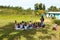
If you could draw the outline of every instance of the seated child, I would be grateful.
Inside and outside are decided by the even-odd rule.
[[[17,26],[17,21],[15,19],[14,29],[18,30],[17,29],[18,25]]]
[[[24,24],[22,23],[20,23],[20,29],[23,30],[24,30]]]
[[[33,25],[31,21],[27,24],[29,25],[29,29],[32,29],[32,25]]]
[[[29,26],[28,26],[26,22],[25,23],[24,28],[25,30],[28,29]]]
[[[53,30],[57,30],[57,24],[54,24],[53,26]]]
[[[33,28],[37,28],[37,27],[36,23],[33,23]]]
[[[20,24],[18,23],[15,28],[16,30],[20,30]]]
[[[15,26],[15,30],[17,30],[18,25],[16,23]]]

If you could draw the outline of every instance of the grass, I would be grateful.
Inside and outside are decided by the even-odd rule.
[[[46,27],[42,29],[42,28],[35,29],[23,30],[15,30],[13,29],[14,21],[14,20],[18,20],[16,21],[21,22],[22,20],[26,21],[30,21],[30,20],[34,22],[38,20],[39,20],[40,17],[38,16],[33,16],[29,15],[31,16],[27,15],[19,16],[14,15],[16,16],[11,15],[13,16],[0,16],[0,40],[41,40],[39,39],[44,40],[49,40],[54,39],[52,40],[57,39],[58,40],[59,38],[59,34],[60,32],[58,31],[52,31],[51,26],[50,28],[51,24],[47,24],[52,22],[50,22],[45,20],[46,22]],[[48,20],[48,19],[47,18],[47,20]],[[56,37],[56,38],[55,39],[55,37]]]
[[[45,28],[39,28],[35,29],[23,30],[14,30],[14,21],[17,20],[18,22],[18,23],[22,21],[23,20],[24,21],[28,21],[26,22],[30,21],[35,22],[40,21],[40,17],[39,16],[31,15],[7,15],[5,13],[12,13],[10,14],[15,13],[17,13],[18,11],[17,10],[13,10],[9,9],[10,10],[6,9],[1,9],[3,10],[3,14],[5,14],[5,15],[0,15],[0,40],[60,40],[60,26],[58,26],[58,30],[56,31],[52,30],[53,20],[49,18],[46,18],[45,16],[45,26],[46,24]],[[1,13],[1,12],[0,11],[0,13]],[[19,12],[19,13],[20,13],[21,12]]]
[[[16,20],[19,22],[24,21],[28,21],[32,20],[34,23],[37,19],[38,21],[40,17],[38,16],[30,16],[32,15],[28,16],[30,15],[25,15],[21,16],[21,15],[16,16],[15,14],[15,16],[11,15],[12,16],[0,16],[0,22],[1,20],[0,25],[0,27],[9,23],[10,22],[14,22]],[[3,24],[3,25],[2,26],[2,24]]]

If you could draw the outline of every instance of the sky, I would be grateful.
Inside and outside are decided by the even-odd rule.
[[[25,9],[29,8],[34,9],[34,4],[37,3],[41,3],[45,4],[46,8],[46,9],[53,5],[54,6],[58,6],[56,7],[60,8],[60,0],[0,0],[0,5],[6,6],[10,6],[8,5],[13,6],[19,6],[20,8],[20,6],[24,8]]]

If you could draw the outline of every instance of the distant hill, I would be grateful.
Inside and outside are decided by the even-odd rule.
[[[25,9],[24,9],[21,7],[16,7],[4,6],[0,6],[0,15],[21,15],[30,14],[34,11],[30,9],[31,8]]]

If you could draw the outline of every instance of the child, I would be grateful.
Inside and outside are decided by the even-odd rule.
[[[36,23],[33,23],[33,28],[37,28]]]
[[[28,26],[26,22],[25,23],[24,28],[25,30],[28,29]]]
[[[31,21],[28,23],[30,29],[32,29],[32,25],[33,25]]]
[[[20,24],[20,28],[22,31],[23,27],[22,23],[20,23]]]
[[[17,26],[17,21],[15,20],[14,28],[17,30],[18,24]]]
[[[23,20],[20,24],[21,28],[24,29],[24,22]]]
[[[53,26],[53,30],[57,30],[57,24],[54,24]]]
[[[20,25],[19,22],[16,28],[16,30],[20,30]]]

